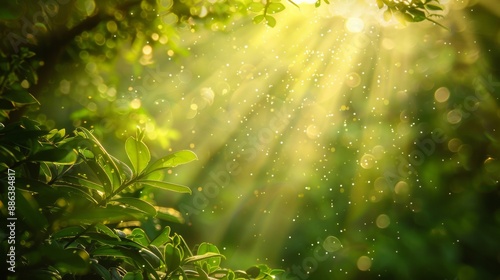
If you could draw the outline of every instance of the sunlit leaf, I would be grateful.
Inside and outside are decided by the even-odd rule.
[[[106,195],[110,195],[112,192],[112,184],[109,178],[106,174],[106,172],[96,161],[92,160],[88,161],[87,162],[88,167],[89,166],[101,183],[103,189]]]
[[[265,16],[266,21],[267,25],[271,27],[275,27],[276,25],[276,19],[274,17],[270,16]]]
[[[129,197],[120,197],[122,198],[118,198],[111,200],[119,203],[133,207],[146,213],[151,216],[155,216],[156,214],[156,210],[154,206],[147,202],[143,200],[137,198]]]
[[[73,175],[68,175],[64,177],[64,181],[69,183],[90,189],[95,190],[102,192],[104,192],[105,191],[102,185],[89,180],[82,177],[72,176]]]
[[[121,185],[122,181],[119,170],[111,155],[107,151],[97,139],[90,131],[83,127],[79,127],[76,132],[81,132],[83,136],[90,140],[89,148],[93,151],[94,155],[99,154],[101,157],[97,159],[106,166],[102,166],[106,172],[106,176],[109,176],[110,180],[109,179],[110,183],[113,184]],[[85,143],[83,140],[81,143]],[[111,189],[113,185],[110,185]]]
[[[118,240],[120,239],[116,233],[108,227],[105,225],[101,223],[96,223],[95,226],[96,230],[105,234],[110,237]]]
[[[254,17],[253,20],[254,23],[257,24],[263,21],[264,19],[264,15],[258,15]]]
[[[136,229],[133,229],[131,234],[127,237],[134,241],[142,245],[143,246],[148,246],[150,242],[149,239],[143,229],[139,228],[134,228]]]
[[[184,223],[184,219],[181,213],[173,208],[171,208],[155,206],[157,213],[156,217],[161,220],[173,222],[178,223]]]
[[[214,253],[204,253],[206,254],[198,255],[186,258],[184,260],[185,263],[189,263],[193,262],[198,261],[209,259],[215,259],[214,264],[217,265],[220,263],[220,258],[225,256],[220,254]]]
[[[150,173],[162,169],[171,168],[191,162],[198,159],[195,153],[191,151],[187,150],[182,150],[161,158],[156,161],[150,166],[147,169],[146,173]]]
[[[156,246],[161,246],[170,241],[170,232],[171,230],[169,226],[165,226],[164,228],[157,236],[154,240],[152,240],[150,244]]]
[[[269,14],[273,14],[278,13],[284,10],[285,8],[285,6],[281,3],[272,3],[268,5],[267,13]]]
[[[151,180],[140,180],[136,182],[138,183],[165,190],[167,190],[180,193],[187,193],[191,194],[191,190],[189,187],[177,184],[167,182]]]
[[[133,137],[129,137],[126,141],[125,145],[126,153],[128,157],[131,162],[133,167],[136,174],[140,174],[147,166],[149,162],[151,157],[150,152],[146,145],[141,141],[138,140]]]

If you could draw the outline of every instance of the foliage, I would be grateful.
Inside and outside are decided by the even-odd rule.
[[[171,233],[168,226],[151,239],[139,225],[149,219],[182,220],[177,211],[155,205],[154,201],[145,197],[134,197],[134,193],[148,186],[181,193],[190,193],[190,189],[184,186],[166,182],[160,179],[164,170],[196,160],[196,155],[188,150],[170,154],[150,163],[149,150],[142,140],[143,134],[140,130],[136,137],[130,137],[124,145],[132,167],[109,154],[88,129],[78,128],[72,136],[61,130],[45,131],[37,122],[24,118],[20,122],[7,125],[1,131],[1,171],[3,175],[15,171],[16,201],[15,215],[19,218],[16,228],[18,236],[16,251],[18,260],[17,279],[65,279],[73,275],[86,275],[82,279],[175,279],[182,275],[186,279],[264,279],[266,274],[278,274],[279,270],[272,270],[265,266],[259,266],[258,272],[231,271],[220,267],[222,255],[214,245],[203,243],[199,245],[196,254],[192,253],[181,236]],[[6,254],[8,245],[6,240],[2,245],[2,251]],[[2,193],[2,203],[7,206],[7,198]],[[7,217],[6,208],[2,207],[2,214]]]
[[[404,0],[377,0],[377,4],[380,9],[385,7],[387,8],[384,13],[384,19],[388,21],[394,16],[397,20],[404,24],[407,22],[420,22],[426,20],[430,21],[442,27],[445,27],[431,18],[434,17],[443,17],[436,13],[443,11],[444,7],[440,4],[439,0],[410,0],[412,1]]]

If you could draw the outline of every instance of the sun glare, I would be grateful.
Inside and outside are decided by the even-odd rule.
[[[277,250],[266,250],[266,257],[274,263],[291,230],[307,216],[303,209],[317,199],[328,206],[315,210],[320,218],[329,218],[338,207],[335,196],[350,195],[349,210],[340,222],[347,227],[355,225],[372,204],[381,201],[393,192],[384,181],[384,166],[390,165],[392,159],[407,151],[394,149],[410,145],[416,123],[406,118],[402,105],[411,102],[415,92],[436,89],[431,99],[441,103],[447,103],[449,94],[426,77],[431,74],[438,76],[448,75],[451,56],[437,52],[435,46],[443,46],[443,29],[430,23],[406,26],[403,33],[401,23],[385,21],[374,1],[339,1],[316,10],[313,5],[301,5],[301,10],[291,6],[286,15],[277,15],[278,25],[274,28],[249,25],[234,27],[241,36],[236,39],[230,35],[207,33],[185,34],[186,44],[192,46],[193,64],[211,66],[180,73],[178,81],[165,87],[169,94],[182,94],[184,104],[174,105],[172,115],[185,115],[188,121],[178,128],[186,138],[186,143],[196,143],[203,171],[196,175],[188,174],[184,178],[188,185],[190,178],[206,178],[198,183],[203,186],[217,184],[231,198],[221,202],[209,202],[203,215],[214,215],[218,221],[218,228],[209,233],[213,243],[223,243],[231,232],[238,231],[236,244],[244,244],[235,252],[247,256],[260,254],[263,244]],[[377,228],[389,227],[395,222],[383,212],[375,218]],[[370,270],[371,263],[367,257],[361,257],[358,262],[359,270]],[[248,228],[235,229],[231,226],[238,218],[247,220]],[[397,187],[398,195],[405,195],[407,188]],[[366,180],[367,175],[381,173],[372,180]],[[460,12],[448,21],[459,21]],[[454,122],[461,122],[454,114],[451,118]],[[408,186],[408,182],[401,181],[398,185]],[[316,1],[294,1],[303,4]],[[438,57],[441,63],[431,64]],[[353,180],[344,183],[344,176]],[[214,163],[214,156],[221,160]],[[461,36],[473,36],[462,32]]]

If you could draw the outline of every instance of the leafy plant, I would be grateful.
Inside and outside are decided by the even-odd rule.
[[[220,267],[222,256],[215,245],[203,243],[198,246],[196,254],[193,254],[183,238],[172,232],[168,226],[151,239],[139,225],[149,219],[182,220],[178,211],[156,205],[154,201],[145,197],[134,197],[136,191],[148,187],[183,193],[192,192],[188,187],[161,180],[163,171],[196,160],[196,155],[190,151],[178,151],[152,162],[149,150],[142,140],[143,132],[139,130],[136,136],[128,138],[124,146],[131,166],[110,155],[90,131],[80,127],[70,136],[63,130],[44,131],[41,125],[24,117],[20,122],[11,124],[1,129],[1,172],[6,175],[8,170],[16,171],[16,205],[15,214],[19,221],[16,225],[17,235],[16,245],[17,259],[16,276],[10,279],[23,279],[35,277],[39,279],[64,279],[79,275],[82,279],[177,279],[181,276],[185,279],[260,279],[280,273],[263,265],[248,271],[234,271]],[[4,240],[1,248],[7,252],[8,244]],[[2,194],[3,205],[7,205],[7,197]],[[2,206],[2,213],[7,216],[6,208]]]
[[[435,21],[432,17],[441,17],[443,16],[437,13],[444,10],[444,7],[441,5],[439,0],[377,0],[377,4],[380,9],[387,7],[384,13],[384,19],[388,21],[394,16],[397,20],[404,24],[408,22],[420,22],[426,20],[430,21],[444,28],[447,28]]]

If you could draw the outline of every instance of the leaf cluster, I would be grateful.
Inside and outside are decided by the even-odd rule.
[[[441,5],[439,0],[377,0],[377,4],[380,9],[386,8],[384,14],[384,18],[387,22],[393,17],[403,24],[406,24],[408,22],[420,22],[426,20],[430,21],[444,28],[444,26],[432,19],[432,17],[441,17],[443,16],[437,13],[444,11],[444,7]]]
[[[136,136],[128,138],[125,144],[125,150],[131,165],[111,156],[90,131],[84,128],[77,128],[73,134],[67,134],[64,129],[46,131],[40,124],[24,117],[20,122],[9,124],[0,130],[0,171],[5,176],[7,170],[16,170],[16,210],[18,239],[16,243],[19,263],[17,279],[68,279],[77,275],[82,279],[177,279],[181,276],[185,279],[263,279],[268,275],[280,273],[263,265],[248,271],[233,271],[221,268],[220,263],[223,256],[213,244],[203,243],[198,246],[196,254],[192,253],[181,236],[170,232],[167,226],[152,239],[140,226],[141,222],[151,219],[182,222],[182,218],[176,210],[156,205],[153,200],[146,197],[136,197],[126,191],[132,188],[139,190],[148,187],[182,193],[191,193],[189,187],[163,181],[163,171],[198,159],[194,153],[186,150],[172,153],[152,162],[149,150],[143,141],[143,131],[139,130]],[[2,193],[1,198],[3,205],[7,205],[7,197]],[[5,240],[2,244],[2,251],[9,247]],[[6,209],[2,207],[2,214],[7,215]]]

